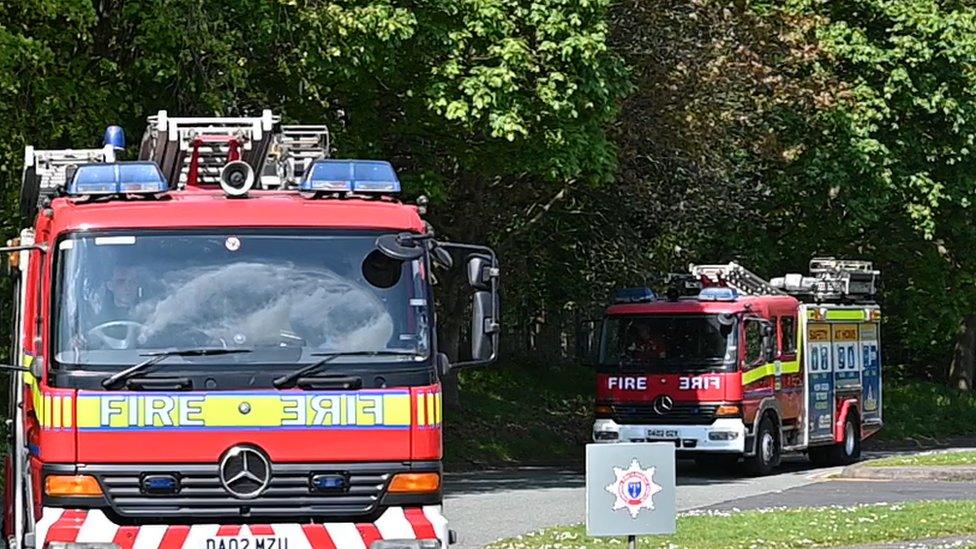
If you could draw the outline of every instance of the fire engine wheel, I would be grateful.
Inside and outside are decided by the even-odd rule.
[[[761,421],[756,434],[756,451],[754,456],[746,458],[743,463],[747,473],[757,476],[768,475],[779,465],[781,458],[780,438],[774,421],[770,415],[765,415]]]
[[[810,448],[809,453],[811,460],[818,465],[846,465],[859,461],[861,450],[860,424],[857,418],[848,415],[844,427],[844,439],[839,443],[830,446]]]

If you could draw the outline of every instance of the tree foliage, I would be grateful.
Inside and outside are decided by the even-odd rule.
[[[889,362],[934,366],[927,375],[943,375],[959,326],[976,326],[974,281],[973,156],[976,115],[976,8],[965,2],[930,0],[856,0],[852,2],[688,0],[432,0],[426,1],[148,0],[2,0],[0,9],[0,157],[9,235],[16,229],[14,210],[23,147],[95,146],[104,125],[121,122],[132,141],[140,136],[147,116],[162,108],[179,115],[252,113],[270,107],[291,121],[328,123],[340,156],[389,158],[399,168],[410,194],[430,196],[432,223],[441,237],[496,245],[505,267],[506,350],[562,357],[574,321],[596,313],[615,287],[647,283],[690,262],[741,260],[764,275],[801,270],[814,254],[861,256],[879,262],[885,282],[885,347]],[[441,293],[444,342],[458,346],[464,300],[459,291]]]

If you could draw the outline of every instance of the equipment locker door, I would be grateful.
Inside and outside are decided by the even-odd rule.
[[[810,322],[807,326],[806,360],[807,364],[807,389],[808,431],[810,440],[814,441],[833,438],[834,390],[834,373],[832,357],[830,326],[826,323]]]
[[[834,383],[835,391],[856,390],[861,387],[861,358],[859,350],[859,335],[858,324],[848,323],[837,323],[831,325],[832,330],[831,338],[834,354]]]
[[[863,422],[867,424],[880,423],[881,419],[882,388],[881,381],[881,369],[878,334],[879,330],[878,323],[872,322],[861,325],[860,334],[860,341],[862,360],[862,399]]]

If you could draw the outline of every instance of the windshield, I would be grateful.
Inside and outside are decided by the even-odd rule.
[[[601,363],[612,365],[641,365],[656,369],[681,371],[691,369],[728,369],[734,367],[736,356],[736,334],[734,318],[727,318],[724,325],[718,315],[684,316],[635,316],[607,318],[604,324],[604,335],[601,350]]]
[[[130,366],[143,360],[146,353],[183,348],[252,349],[251,353],[235,355],[233,361],[292,364],[317,360],[313,353],[357,351],[404,350],[404,356],[360,357],[342,361],[373,362],[411,361],[428,355],[429,316],[424,264],[421,260],[402,262],[390,259],[377,251],[374,244],[379,233],[347,232],[284,234],[242,231],[233,233],[141,233],[102,235],[76,235],[59,243],[56,316],[55,359],[61,366]]]

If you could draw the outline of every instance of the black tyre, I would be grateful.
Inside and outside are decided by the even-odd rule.
[[[811,448],[808,452],[811,461],[817,465],[827,466],[848,465],[854,463],[860,459],[861,449],[860,421],[852,411],[845,420],[843,442],[828,446]]]
[[[770,474],[781,462],[781,451],[779,431],[771,415],[765,415],[759,425],[756,435],[756,451],[754,456],[746,458],[743,463],[746,472],[755,476],[762,476]]]

